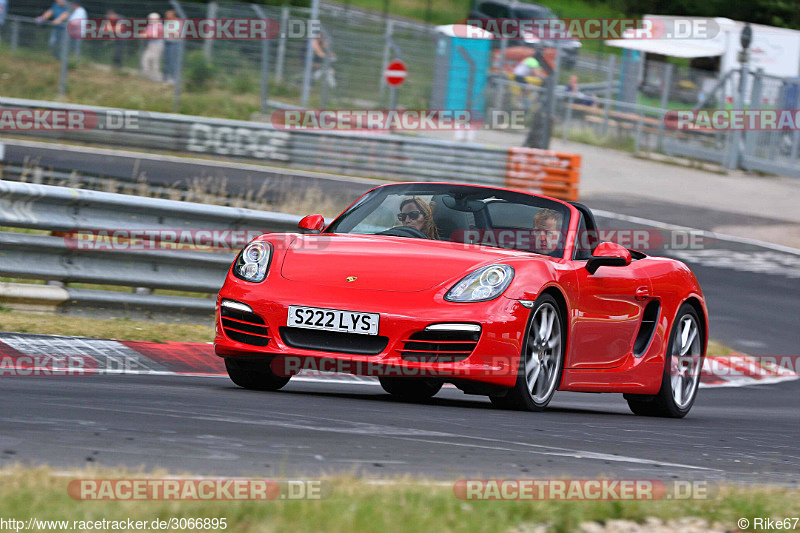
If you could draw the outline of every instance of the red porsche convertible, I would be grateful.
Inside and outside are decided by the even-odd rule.
[[[584,205],[499,188],[445,183],[404,183],[377,187],[361,197],[326,227],[322,215],[309,215],[299,223],[299,233],[265,234],[251,242],[235,259],[217,299],[215,350],[223,359],[232,382],[249,389],[278,390],[301,370],[314,369],[377,376],[387,393],[417,400],[434,396],[446,382],[469,394],[488,395],[496,406],[535,411],[544,409],[557,391],[623,393],[634,414],[683,418],[694,404],[707,340],[707,312],[701,288],[691,270],[680,261],[647,255],[610,242],[598,242],[594,214]]]

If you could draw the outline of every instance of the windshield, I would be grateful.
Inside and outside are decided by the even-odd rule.
[[[539,8],[525,7],[515,7],[513,11],[513,18],[526,20],[553,19],[557,18],[555,14],[547,8],[543,7]]]
[[[370,234],[456,242],[480,246],[489,246],[562,257],[570,215],[569,208],[562,203],[526,194],[484,187],[442,184],[396,184],[377,188],[364,196],[334,221],[328,229],[328,233]]]

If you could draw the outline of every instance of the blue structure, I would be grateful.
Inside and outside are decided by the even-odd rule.
[[[436,27],[437,37],[430,109],[483,111],[485,107],[485,89],[488,78],[491,60],[491,34],[481,29],[462,25],[449,25]]]
[[[793,78],[786,78],[783,84],[782,99],[779,108],[782,109],[800,109],[800,77]]]

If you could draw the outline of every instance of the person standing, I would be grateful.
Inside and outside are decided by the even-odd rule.
[[[4,25],[6,17],[7,5],[8,0],[0,0],[0,28]]]
[[[329,88],[336,88],[335,73],[331,64],[336,58],[336,54],[332,51],[328,36],[322,30],[317,37],[313,38],[311,42],[313,51],[313,80],[315,81],[324,76],[324,80],[327,84]]]
[[[121,30],[121,20],[123,17],[110,8],[106,13],[103,22],[103,31],[107,33],[116,33]],[[123,65],[126,40],[122,39],[113,39],[112,64],[115,69],[121,69]]]
[[[83,19],[88,19],[88,13],[81,5],[80,1],[76,0],[71,3],[69,10],[69,15],[67,19],[67,26],[74,21],[78,21]],[[78,59],[81,55],[81,49],[82,39],[70,37],[70,41],[73,45],[73,53]],[[80,24],[79,22],[75,22],[74,24]]]
[[[164,44],[164,73],[165,81],[169,83],[173,83],[177,80],[178,62],[180,50],[180,43],[178,39],[165,39]],[[171,28],[180,24],[180,20],[174,10],[169,10],[165,12],[164,21],[164,26]]]
[[[69,15],[68,7],[65,0],[55,0],[51,7],[39,16],[35,18],[36,24],[41,24],[52,19],[52,29],[48,41],[48,45],[56,58],[60,57],[59,51],[66,29],[66,20]]]
[[[143,33],[143,37],[147,39],[147,43],[141,57],[141,69],[144,76],[149,79],[159,82],[163,80],[161,69],[161,63],[164,50],[163,27],[159,13],[152,13],[148,15],[148,23]]]

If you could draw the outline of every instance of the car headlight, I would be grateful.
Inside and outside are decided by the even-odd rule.
[[[445,296],[445,300],[452,302],[478,302],[491,300],[501,295],[507,288],[513,279],[515,270],[510,266],[501,264],[483,267],[471,273],[465,277],[449,290]]]
[[[261,241],[257,241],[249,244],[245,247],[239,255],[233,268],[233,272],[235,276],[243,280],[256,283],[264,280],[269,266],[272,254],[272,247],[270,243]]]

